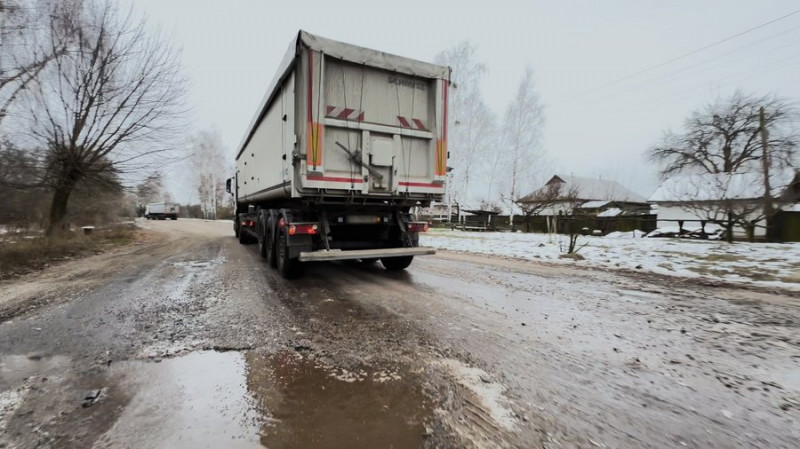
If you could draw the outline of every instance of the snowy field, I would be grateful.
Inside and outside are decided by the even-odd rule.
[[[753,243],[739,243],[729,244],[724,242],[667,238],[634,238],[632,233],[620,233],[603,237],[580,236],[578,240],[579,254],[586,259],[579,262],[559,257],[566,252],[568,236],[542,234],[465,232],[440,229],[431,229],[427,234],[421,234],[420,245],[455,251],[461,251],[527,259],[612,268],[639,269],[661,274],[685,277],[699,277],[711,279],[778,287],[800,291],[800,243],[775,244]]]

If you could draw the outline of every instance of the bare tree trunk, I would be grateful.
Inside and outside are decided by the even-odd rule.
[[[61,233],[66,230],[64,221],[66,216],[69,199],[77,182],[71,175],[59,183],[59,187],[55,189],[51,204],[49,218],[48,226],[46,230],[46,235],[51,236],[54,234]]]
[[[725,224],[726,232],[726,241],[729,243],[733,243],[733,234],[734,220],[733,213],[729,211],[727,214],[727,220]]]
[[[747,235],[748,241],[751,243],[755,242],[755,223],[750,222],[752,223],[748,223],[745,227],[745,230]]]

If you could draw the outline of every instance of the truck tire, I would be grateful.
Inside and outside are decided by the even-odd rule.
[[[280,229],[278,239],[276,251],[277,259],[277,268],[282,277],[289,279],[293,279],[299,277],[303,274],[303,267],[299,260],[289,258],[288,238],[285,229]]]
[[[250,239],[248,235],[247,236],[247,232],[242,229],[239,229],[238,234],[238,240],[240,244],[246,244],[250,243]]]
[[[277,260],[274,235],[274,232],[270,222],[268,220],[267,227],[267,231],[264,237],[264,252],[265,252],[264,256],[266,260],[267,265],[271,268],[277,268]]]
[[[381,262],[385,269],[390,272],[395,271],[400,271],[406,269],[412,262],[414,256],[400,256],[402,257],[381,258]]]

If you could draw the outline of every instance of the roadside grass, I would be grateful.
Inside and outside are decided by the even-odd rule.
[[[78,258],[101,253],[115,247],[131,243],[135,238],[137,231],[134,225],[126,224],[118,224],[103,228],[94,229],[92,234],[86,236],[79,230],[55,237],[45,237],[38,235],[22,235],[6,236],[0,243],[0,279],[4,279],[44,268],[51,263]]]

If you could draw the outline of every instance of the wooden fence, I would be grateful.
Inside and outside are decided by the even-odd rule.
[[[550,226],[555,226],[555,233],[569,234],[571,229],[592,233],[598,231],[603,235],[613,232],[631,232],[637,229],[646,233],[656,229],[656,215],[643,215],[641,216],[619,217],[580,217],[560,216],[554,221],[551,216]],[[538,216],[514,216],[513,230],[527,232],[545,233],[549,231],[548,224],[548,217]],[[504,231],[512,230],[509,215],[492,216],[488,226],[489,230]],[[457,216],[453,215],[451,222],[439,220],[431,220],[430,217],[420,216],[418,219],[432,221],[436,225],[447,227],[468,224],[472,221],[463,217],[461,223],[457,223]]]

